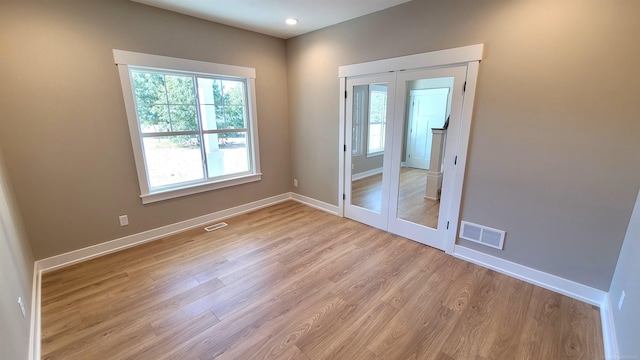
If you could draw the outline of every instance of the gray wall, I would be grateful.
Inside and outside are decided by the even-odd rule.
[[[462,206],[462,219],[505,230],[507,234],[504,252],[465,242],[460,244],[511,261],[606,291],[610,284],[640,181],[640,112],[636,87],[640,80],[640,72],[635,71],[640,53],[638,45],[640,2],[627,0],[605,2],[592,0],[538,1],[415,0],[406,4],[305,35],[287,41],[293,176],[299,179],[298,193],[333,204],[338,203],[339,109],[338,66],[480,43],[486,44],[486,58],[481,62]]]
[[[29,244],[23,231],[20,219],[16,211],[9,184],[7,181],[1,153],[0,151],[0,335],[0,359],[26,359],[29,348],[29,335],[31,316],[32,280],[34,261]],[[18,297],[23,297],[27,318],[23,318],[18,306]]]
[[[287,192],[291,187],[290,154],[287,95],[286,51],[284,40],[258,34],[150,7],[125,0],[61,0],[57,1],[3,0],[0,9],[0,102],[0,143],[4,152],[8,172],[36,258],[40,259]],[[112,52],[113,48],[125,50],[256,68],[257,100],[262,181],[142,206],[120,83]],[[119,227],[118,215],[129,215],[130,226]]]
[[[609,292],[613,311],[613,317],[620,355],[624,359],[640,359],[640,344],[637,339],[640,332],[640,282],[638,278],[640,271],[640,229],[640,193],[639,193],[626,234]],[[622,291],[626,292],[622,309],[618,308]]]

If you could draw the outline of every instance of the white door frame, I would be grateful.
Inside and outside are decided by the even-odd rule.
[[[340,106],[339,129],[340,142],[339,151],[339,174],[338,201],[339,215],[344,217],[345,161],[345,151],[346,147],[345,134],[345,122],[346,106],[344,97],[346,92],[346,78],[349,77],[417,69],[433,68],[441,66],[467,65],[467,73],[465,89],[457,152],[455,151],[457,170],[454,175],[450,216],[448,220],[450,225],[445,237],[444,251],[449,254],[453,253],[457,236],[464,177],[468,150],[468,146],[479,66],[479,62],[483,58],[484,44],[477,44],[468,46],[387,59],[356,64],[340,66],[339,71],[340,85],[339,102]]]

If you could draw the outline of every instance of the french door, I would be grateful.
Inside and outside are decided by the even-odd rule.
[[[458,144],[460,135],[467,65],[392,72],[381,74],[346,78],[345,123],[344,216],[355,220],[440,249],[444,249],[449,215],[452,210],[453,190],[452,185],[455,178]]]
[[[345,130],[346,143],[345,154],[345,166],[348,170],[346,176],[346,187],[344,216],[383,230],[387,230],[388,224],[391,166],[391,157],[395,91],[395,74],[381,74],[347,79],[347,98],[346,109],[348,116],[348,124]]]

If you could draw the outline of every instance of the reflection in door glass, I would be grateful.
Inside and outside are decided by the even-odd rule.
[[[450,113],[451,105],[450,97],[453,84],[453,78],[435,78],[409,81],[407,87],[403,142],[403,150],[399,181],[397,217],[404,220],[432,228],[437,228],[440,205],[440,197],[443,175],[442,161],[444,154],[444,145],[446,138],[446,130],[442,129]]]
[[[386,125],[387,101],[387,83],[354,86],[353,91],[352,118],[352,142],[351,161],[352,165],[351,204],[363,208],[380,213],[382,200],[382,175],[385,148],[384,148]]]

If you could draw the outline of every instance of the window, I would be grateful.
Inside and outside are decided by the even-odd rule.
[[[370,85],[369,111],[368,140],[367,155],[375,155],[384,152],[385,135],[387,104],[387,86],[382,84]]]
[[[246,68],[114,50],[114,57],[119,68],[143,203],[153,202],[253,181],[260,180],[257,143],[254,88],[255,70]]]
[[[363,124],[365,124],[367,120],[367,103],[368,85],[354,86],[353,99],[353,107],[352,130],[352,155],[355,156],[361,155],[363,146],[362,142],[363,134]]]

